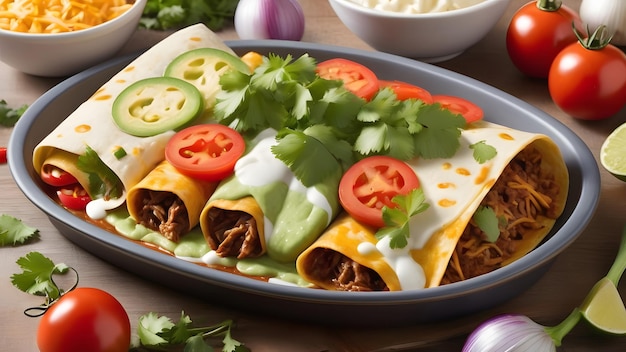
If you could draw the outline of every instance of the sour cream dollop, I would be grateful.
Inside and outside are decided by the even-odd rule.
[[[449,11],[468,7],[486,1],[484,0],[348,0],[354,3],[373,9],[392,12],[411,14],[432,13]]]

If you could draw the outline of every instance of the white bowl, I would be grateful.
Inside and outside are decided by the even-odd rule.
[[[328,0],[331,6],[344,25],[362,40],[378,51],[386,52],[427,62],[438,62],[450,59],[460,54],[479,41],[492,29],[502,16],[511,0],[488,0],[468,7],[450,11],[433,13],[413,14],[406,14],[372,9],[347,0]]]
[[[93,27],[72,32],[54,33],[26,33],[0,29],[0,61],[22,72],[38,76],[53,77],[60,77],[74,74],[94,65],[106,61],[122,48],[136,30],[147,0],[136,0],[132,7],[118,17]]]

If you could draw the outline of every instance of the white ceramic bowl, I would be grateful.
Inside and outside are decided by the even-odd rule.
[[[405,14],[368,8],[348,0],[329,0],[330,4],[339,18],[348,29],[373,48],[379,51],[390,53],[427,62],[437,62],[450,59],[460,54],[483,38],[495,25],[502,16],[511,0],[487,0],[469,7],[446,12],[415,14]]]
[[[147,0],[135,0],[134,5],[121,15],[109,21],[93,27],[72,32],[54,33],[26,33],[0,29],[0,61],[22,72],[38,76],[57,77],[72,75],[96,64],[106,61],[122,48],[136,30]]]

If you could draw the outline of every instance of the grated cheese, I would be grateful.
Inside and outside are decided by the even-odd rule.
[[[75,31],[92,27],[103,23],[117,17],[129,9],[133,5],[125,0],[0,0],[0,29],[29,33],[58,33]]]

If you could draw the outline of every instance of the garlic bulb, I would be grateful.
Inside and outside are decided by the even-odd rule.
[[[626,45],[626,0],[582,0],[579,13],[584,25],[588,26],[591,32],[601,25],[606,25],[609,33],[613,33],[613,37],[611,43],[615,45]]]

